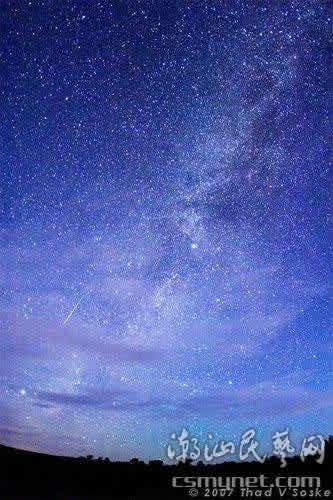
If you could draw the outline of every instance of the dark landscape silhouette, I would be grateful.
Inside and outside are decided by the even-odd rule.
[[[161,460],[152,460],[148,464],[135,457],[128,462],[113,462],[108,458],[95,458],[91,455],[76,458],[50,455],[22,450],[0,445],[1,472],[0,489],[0,500],[29,499],[55,499],[59,500],[100,499],[160,499],[189,498],[189,488],[172,488],[172,478],[188,476],[192,477],[223,476],[259,476],[263,474],[271,479],[280,476],[302,477],[311,476],[321,477],[321,490],[332,489],[333,459],[333,436],[329,436],[325,443],[325,458],[322,464],[316,463],[316,456],[307,456],[303,462],[298,455],[287,459],[287,467],[281,468],[280,458],[274,456],[267,459],[263,465],[257,462],[225,462],[217,464],[191,463],[190,460],[173,465],[164,464]],[[273,488],[272,498],[282,498],[277,489]],[[284,498],[289,500],[293,497],[287,493]],[[236,495],[231,498],[241,498]],[[200,495],[196,498],[205,498]]]

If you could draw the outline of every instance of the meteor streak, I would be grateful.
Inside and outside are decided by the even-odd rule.
[[[81,297],[81,298],[73,308],[65,319],[63,323],[64,325],[68,322],[75,311],[82,300],[83,297]]]

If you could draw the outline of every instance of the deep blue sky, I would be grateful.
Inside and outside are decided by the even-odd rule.
[[[328,2],[314,0],[262,1],[232,0],[54,1],[4,1],[2,16],[5,35],[3,71],[6,77],[1,125],[4,221],[1,242],[3,275],[0,419],[0,442],[53,453],[106,455],[113,459],[163,457],[169,434],[184,427],[205,439],[208,432],[237,441],[241,433],[254,426],[265,449],[269,450],[271,434],[288,426],[295,444],[312,432],[327,434],[332,413],[332,338],[328,329],[328,96],[329,22]]]

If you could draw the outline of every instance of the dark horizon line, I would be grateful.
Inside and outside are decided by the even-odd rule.
[[[126,460],[115,460],[111,459],[107,456],[95,456],[91,454],[77,456],[67,455],[58,455],[49,453],[30,450],[7,445],[0,442],[0,452],[5,449],[24,454],[31,454],[69,460],[84,460],[88,462],[95,462],[113,464],[147,465],[148,467],[151,463],[171,467],[178,467],[182,465],[201,466],[218,466],[226,464],[254,464],[263,465],[273,460],[280,461],[282,458],[274,454],[268,455],[264,463],[262,464],[256,460],[226,460],[218,462],[206,462],[200,459],[193,460],[188,458],[185,462],[181,460],[175,463],[166,462],[160,458],[152,458],[147,461],[136,457]],[[333,442],[333,434],[329,434],[325,439],[325,447]],[[287,462],[290,460],[301,459],[299,454],[285,456]],[[315,456],[305,457],[305,460],[314,459]],[[327,455],[325,453],[324,463]]]

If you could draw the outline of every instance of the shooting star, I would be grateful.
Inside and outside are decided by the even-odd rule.
[[[81,298],[69,313],[65,319],[63,323],[64,326],[70,319],[80,303],[82,301],[83,297],[81,297]]]

